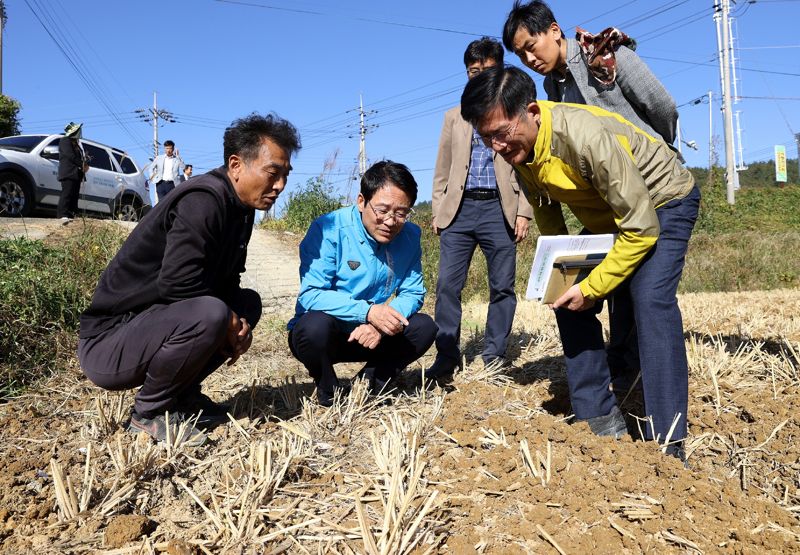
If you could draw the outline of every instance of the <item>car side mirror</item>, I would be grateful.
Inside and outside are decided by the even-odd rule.
[[[44,158],[52,160],[59,160],[59,147],[55,145],[48,145],[42,150],[41,155]]]

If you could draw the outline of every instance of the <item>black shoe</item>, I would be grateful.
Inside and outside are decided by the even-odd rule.
[[[683,441],[669,444],[666,449],[665,454],[676,458],[683,463],[684,468],[689,469],[689,467],[684,446]]]
[[[453,359],[441,357],[437,357],[432,365],[428,368],[424,370],[424,376],[427,381],[440,380],[451,378],[459,364],[457,359]]]
[[[349,395],[351,388],[349,384],[340,382],[334,388],[327,390],[317,387],[317,399],[320,405],[324,407],[332,407],[335,395],[338,390],[341,399]]]
[[[199,414],[198,423],[207,425],[223,423],[228,421],[228,414],[231,410],[230,405],[222,403],[215,402],[206,395],[201,392],[199,388],[184,393],[178,400],[175,409],[186,414],[197,415]]]
[[[616,404],[608,415],[575,421],[584,421],[588,423],[592,432],[598,436],[608,436],[618,439],[627,434],[627,427],[623,416]]]
[[[385,394],[397,389],[397,381],[395,377],[390,377],[386,380],[375,377],[374,372],[374,368],[369,367],[363,369],[356,375],[355,379],[364,379],[368,380],[368,387],[370,395],[376,396],[381,394]]]
[[[158,441],[166,441],[168,428],[171,441],[190,447],[201,446],[207,438],[204,432],[196,427],[193,419],[180,412],[169,413],[169,422],[165,414],[161,414],[148,418],[140,415],[134,411],[127,430],[136,433],[146,433]],[[178,438],[178,433],[185,422],[182,435]]]

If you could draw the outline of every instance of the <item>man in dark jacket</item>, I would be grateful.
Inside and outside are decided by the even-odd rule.
[[[292,124],[272,114],[265,117],[254,114],[233,122],[224,135],[224,165],[189,182],[164,199],[136,227],[102,276],[90,306],[82,315],[78,353],[83,371],[93,383],[110,391],[141,387],[136,396],[129,429],[142,431],[161,441],[167,437],[167,428],[174,438],[177,424],[189,414],[201,414],[200,418],[188,423],[182,439],[197,446],[206,438],[195,426],[224,419],[228,408],[217,404],[201,393],[201,382],[227,360],[230,366],[251,347],[252,329],[261,314],[261,302],[256,292],[239,287],[256,209],[269,210],[284,187],[291,168],[290,158],[300,147],[300,138]]]
[[[57,217],[61,218],[62,224],[68,224],[77,213],[78,209],[78,201],[81,184],[84,180],[87,169],[85,156],[80,146],[80,140],[82,133],[82,125],[71,122],[65,128],[65,136],[59,140],[59,156],[58,179],[61,184],[61,192],[57,210]]]

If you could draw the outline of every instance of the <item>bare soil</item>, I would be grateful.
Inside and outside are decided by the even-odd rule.
[[[559,553],[800,553],[800,446],[800,290],[761,293],[684,295],[681,299],[690,365],[689,468],[661,453],[658,444],[636,441],[640,401],[633,396],[623,406],[633,436],[617,441],[593,436],[585,424],[571,424],[561,355],[552,314],[538,304],[520,303],[513,338],[513,366],[503,370],[487,369],[471,358],[481,351],[481,331],[465,331],[467,366],[448,387],[416,391],[409,376],[402,393],[377,399],[368,397],[361,383],[348,398],[331,409],[319,408],[310,396],[314,390],[302,367],[289,355],[280,317],[262,322],[255,347],[241,362],[210,377],[206,389],[212,397],[233,403],[233,421],[210,432],[210,443],[194,450],[179,444],[161,445],[123,431],[132,401],[132,392],[108,394],[83,378],[75,361],[68,370],[0,407],[0,548],[6,553]],[[465,320],[481,323],[487,307],[476,303],[465,310]],[[354,376],[358,366],[343,366],[341,375]]]

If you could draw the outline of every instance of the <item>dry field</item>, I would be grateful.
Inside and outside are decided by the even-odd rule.
[[[308,400],[313,389],[301,368],[289,355],[279,320],[263,322],[252,352],[236,366],[222,370],[208,381],[209,394],[235,404],[231,423],[213,430],[210,444],[193,450],[179,444],[157,445],[120,429],[129,412],[132,394],[104,394],[84,380],[76,366],[0,408],[0,549],[9,553],[456,553],[786,553],[800,550],[800,290],[761,293],[685,295],[681,297],[691,371],[689,469],[661,454],[656,443],[594,438],[585,424],[570,425],[562,362],[552,314],[539,305],[520,303],[513,339],[513,367],[502,374],[471,362],[450,387],[415,393],[411,387],[385,405],[357,385],[352,396],[328,410]],[[472,305],[465,311],[467,355],[479,353],[484,305]],[[639,401],[628,398],[623,408],[635,414]],[[341,373],[352,377],[358,368],[350,365]],[[640,422],[629,416],[634,436]]]

